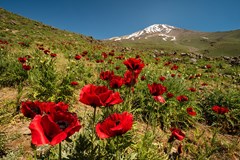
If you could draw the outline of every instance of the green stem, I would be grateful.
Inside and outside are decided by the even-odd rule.
[[[94,107],[93,119],[92,124],[92,130],[93,128],[92,132],[94,133],[95,124],[96,114],[96,107]]]
[[[37,160],[37,149],[35,148],[34,152],[34,156],[35,160]]]
[[[18,86],[17,96],[16,101],[17,108],[16,109],[16,114],[18,114],[20,110],[20,99],[22,95],[23,87],[23,82],[21,81]]]
[[[94,140],[95,126],[96,112],[96,107],[94,107],[94,110],[92,122],[92,135],[91,139],[92,143],[92,151],[94,148]]]
[[[61,145],[61,141],[59,144],[59,160],[63,159],[62,158],[61,150],[62,146]]]
[[[169,156],[170,154],[173,146],[173,142],[170,142],[168,153]]]
[[[120,153],[119,140],[119,136],[116,137],[117,141],[117,145],[116,158],[118,160],[120,160]]]

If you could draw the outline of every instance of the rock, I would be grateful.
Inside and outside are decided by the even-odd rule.
[[[230,60],[230,57],[226,56],[224,56],[222,57],[226,60]]]
[[[119,51],[123,52],[127,52],[131,50],[130,48],[126,47],[123,48]]]
[[[181,56],[187,56],[187,53],[181,53]]]
[[[172,58],[171,61],[174,62],[179,62],[183,60],[179,58],[178,58]]]
[[[196,58],[196,55],[191,53],[190,53],[187,55],[191,58]]]
[[[191,64],[196,64],[197,63],[197,59],[193,58],[191,58],[190,61]]]
[[[238,57],[233,57],[229,60],[228,60],[231,65],[240,65],[240,58]]]

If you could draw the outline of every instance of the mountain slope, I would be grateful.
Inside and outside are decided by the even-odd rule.
[[[109,40],[115,43],[125,46],[145,48],[151,48],[167,50],[172,51],[176,51],[197,52],[212,56],[220,56],[225,55],[236,56],[240,55],[240,30],[231,31],[223,32],[201,32],[188,30],[175,27],[164,24],[154,24],[142,30],[133,33],[133,34],[117,37],[110,38]]]

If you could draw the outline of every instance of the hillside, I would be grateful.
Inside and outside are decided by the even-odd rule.
[[[179,28],[172,26],[159,24],[155,24],[148,27],[132,34],[123,36],[110,38],[109,40],[118,43],[123,46],[130,47],[140,48],[145,49],[149,48],[154,49],[159,49],[171,51],[194,52],[203,54],[207,56],[240,56],[240,30],[221,32],[205,32],[193,31]]]
[[[22,45],[26,45],[28,49],[37,47],[36,46],[36,44],[46,45],[46,47],[51,47],[54,43],[54,49],[58,50],[58,46],[60,49],[63,45],[67,45],[71,46],[72,45],[81,47],[82,46],[88,46],[93,43],[97,43],[99,42],[93,39],[93,38],[67,31],[60,30],[56,28],[49,26],[33,20],[28,19],[23,17],[9,12],[1,8],[0,9],[0,17],[1,21],[0,28],[0,35],[1,43],[5,43],[1,41],[6,41],[10,44],[16,46]]]
[[[240,159],[240,73],[239,57],[221,57],[213,58],[194,53],[170,52],[164,47],[171,47],[167,40],[160,50],[153,48],[145,49],[149,44],[142,42],[143,47],[131,48],[96,40],[90,37],[58,29],[23,17],[0,8],[0,16],[1,20],[0,27],[0,159],[7,160],[57,159],[72,160],[84,159],[89,160],[97,159],[102,160],[115,159],[148,160],[171,159],[208,159],[213,160]],[[222,35],[226,40],[238,35]],[[180,48],[185,49],[183,45],[178,44]]]

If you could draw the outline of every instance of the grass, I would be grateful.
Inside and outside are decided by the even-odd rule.
[[[239,80],[240,66],[232,66],[223,60],[215,59],[197,59],[195,65],[189,62],[189,57],[184,57],[179,54],[168,54],[153,58],[153,49],[144,50],[148,45],[122,52],[122,46],[112,46],[81,35],[59,30],[0,9],[0,15],[3,20],[0,26],[0,40],[9,42],[0,44],[1,77],[0,82],[0,158],[5,159],[34,159],[36,150],[36,157],[44,159],[58,159],[58,146],[48,146],[36,147],[31,144],[31,135],[27,127],[31,121],[18,111],[22,101],[31,100],[62,102],[68,103],[71,111],[76,112],[82,126],[81,130],[70,137],[72,142],[62,141],[62,154],[64,159],[166,159],[232,159],[240,158],[239,134],[240,120],[239,114],[240,109],[239,92],[240,87]],[[115,90],[119,92],[124,102],[110,108],[97,108],[96,122],[103,120],[111,113],[127,111],[134,115],[134,123],[132,129],[123,136],[100,140],[91,129],[91,119],[94,109],[79,102],[79,94],[82,87],[88,84],[109,86],[108,82],[99,78],[101,71],[113,70],[115,75],[123,76],[127,68],[122,61],[139,55],[146,65],[141,72],[133,91],[127,85]],[[148,84],[159,83],[167,87],[168,92],[173,93],[174,98],[168,98],[166,93],[162,94],[167,102],[163,104],[155,101],[149,92]],[[171,130],[172,126],[181,129],[187,136],[181,141],[175,140],[170,143]],[[229,107],[229,112],[222,115],[217,114],[210,109],[215,105]],[[28,55],[32,57],[27,59],[26,64],[32,66],[29,71],[23,70],[22,65],[17,59]],[[159,47],[167,53],[171,52],[171,45],[167,43]],[[185,94],[189,100],[185,102],[179,102],[175,97]],[[190,107],[196,112],[197,116],[190,116],[186,110]],[[83,56],[79,61],[74,58],[76,54]],[[178,70],[170,70],[174,64],[178,66]],[[69,85],[73,81],[79,82],[77,86]],[[104,59],[101,52],[107,53],[108,57]],[[50,53],[57,53],[57,57],[50,57]],[[164,76],[166,80],[160,81],[159,76]],[[195,92],[188,91],[190,87],[195,88]],[[182,60],[174,63],[174,57]],[[145,76],[146,80],[141,80],[140,76]],[[176,44],[182,52],[182,46]],[[205,65],[212,65],[208,70]],[[51,52],[45,55],[46,49]],[[166,62],[172,62],[167,67]],[[104,60],[101,64],[97,60]],[[93,136],[94,142],[90,140]],[[124,59],[119,59],[120,55]]]

